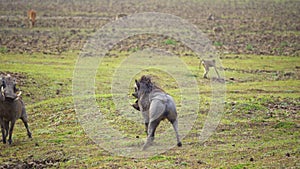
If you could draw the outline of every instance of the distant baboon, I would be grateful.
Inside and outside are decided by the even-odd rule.
[[[214,68],[218,76],[218,78],[220,78],[219,74],[217,70],[216,63],[214,59],[212,60],[203,60],[205,59],[201,60],[201,64],[203,65],[204,69],[205,73],[204,71],[203,78],[207,78],[207,75],[209,71],[209,68],[212,67]]]

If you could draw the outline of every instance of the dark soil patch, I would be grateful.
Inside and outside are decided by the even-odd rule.
[[[23,169],[38,168],[36,169],[48,168],[52,167],[59,168],[59,163],[61,162],[65,162],[69,160],[65,159],[56,159],[48,158],[50,159],[38,160],[33,160],[23,161],[11,159],[11,160],[8,164],[4,164],[0,165],[0,169],[5,169],[14,168]]]
[[[300,98],[291,99],[289,98],[283,98],[277,97],[279,98],[274,98],[274,99],[263,104],[265,106],[269,109],[268,116],[273,117],[277,116],[282,117],[291,117],[295,119],[298,119],[300,116],[299,117],[300,107]],[[277,113],[275,112],[284,112],[282,113]]]
[[[281,80],[296,79],[300,80],[300,77],[297,71],[297,70],[294,72],[279,71],[271,70],[258,69],[252,70],[239,69],[233,68],[223,68],[224,71],[228,71],[237,72],[245,74],[246,73],[248,74],[263,75],[263,74],[268,75],[274,79],[275,80]],[[236,81],[238,79],[235,79],[232,77],[228,80]]]
[[[262,1],[237,3],[229,1],[212,2],[206,1],[166,2],[155,0],[135,3],[128,1],[106,1],[99,4],[94,1],[88,1],[84,3],[78,2],[69,3],[69,2],[60,3],[52,2],[29,4],[23,1],[18,3],[18,7],[9,1],[3,2],[0,8],[0,21],[1,25],[0,38],[0,44],[5,52],[31,53],[36,51],[48,54],[59,54],[62,52],[75,49],[80,50],[84,45],[87,39],[98,29],[107,23],[115,20],[116,15],[121,13],[129,15],[134,13],[145,12],[159,12],[172,14],[183,18],[196,26],[205,33],[218,50],[225,52],[233,53],[273,55],[282,55],[299,56],[300,40],[298,36],[299,28],[299,6],[296,1],[287,1],[275,3]],[[160,36],[140,36],[140,40],[129,40],[121,42],[116,48],[127,51],[142,46],[149,46],[154,47],[161,46]],[[26,17],[26,10],[27,6],[33,7],[38,13],[36,28],[32,29],[28,29],[28,25]],[[172,50],[181,50],[182,46],[169,46],[168,49]],[[144,44],[146,38],[148,43]],[[275,11],[280,11],[280,13],[274,12]]]

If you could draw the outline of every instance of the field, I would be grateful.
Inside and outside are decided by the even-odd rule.
[[[175,1],[167,0],[162,2],[157,0],[145,1],[92,1],[35,1],[0,1],[0,75],[10,74],[16,78],[29,115],[29,125],[33,134],[33,139],[27,139],[25,129],[20,120],[16,124],[13,136],[13,145],[0,144],[0,168],[236,168],[300,168],[300,161],[300,48],[300,18],[300,2],[292,0],[269,0],[261,1],[235,0],[225,1],[191,0]],[[144,158],[121,156],[113,153],[95,141],[81,123],[74,105],[74,71],[87,42],[104,25],[115,21],[116,15],[121,14],[129,15],[142,12],[156,12],[172,14],[180,17],[194,25],[206,35],[219,53],[221,65],[218,70],[224,73],[226,89],[224,111],[219,112],[221,119],[211,136],[203,142],[199,141],[204,124],[212,104],[212,88],[210,79],[204,79],[202,67],[199,68],[199,58],[183,43],[167,36],[147,34],[130,37],[115,44],[103,58],[95,74],[95,93],[97,105],[106,118],[107,124],[137,142],[143,142],[146,136],[143,124],[126,120],[117,108],[112,89],[117,72],[129,58],[149,47],[162,49],[171,53],[186,64],[189,74],[185,74],[186,78],[195,78],[199,92],[199,110],[194,113],[197,117],[191,129],[182,141],[183,147],[172,147],[167,151]],[[127,95],[129,100],[126,110],[129,115],[139,116],[139,112],[129,106],[136,100],[130,96],[133,91],[134,78],[138,78],[141,74],[151,74],[159,85],[174,97],[179,110],[183,107],[178,81],[162,70],[148,68],[132,77]],[[30,7],[38,12],[36,27],[29,29],[25,14]],[[165,120],[159,127],[157,132],[162,134],[169,125]]]

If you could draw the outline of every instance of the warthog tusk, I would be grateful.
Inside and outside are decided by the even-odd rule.
[[[22,93],[23,92],[19,91],[16,98],[13,100],[16,101],[20,99],[20,96]]]
[[[21,97],[20,96],[22,93],[20,90],[19,93],[18,92],[17,97]]]
[[[2,85],[1,87],[1,93],[3,97],[4,95],[4,89]]]

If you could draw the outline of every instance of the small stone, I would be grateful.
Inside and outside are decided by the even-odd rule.
[[[200,160],[198,160],[197,163],[200,164],[204,164],[206,163]]]

